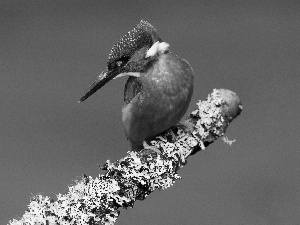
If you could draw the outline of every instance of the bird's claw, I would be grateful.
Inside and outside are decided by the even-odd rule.
[[[171,127],[168,131],[169,135],[171,135],[172,139],[171,138],[172,142],[175,141],[176,137],[176,136],[173,130],[172,129]]]
[[[179,123],[178,122],[177,127],[185,131],[185,132],[192,133],[195,129],[194,127],[191,123],[184,121]]]
[[[160,155],[162,154],[160,150],[157,148],[153,146],[151,146],[145,141],[143,141],[143,146],[144,150],[151,150],[155,152]]]

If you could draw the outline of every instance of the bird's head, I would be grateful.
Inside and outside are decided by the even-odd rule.
[[[145,20],[141,20],[139,24],[132,30],[123,36],[112,48],[108,58],[107,66],[106,70],[101,73],[97,78],[95,82],[91,85],[88,91],[83,95],[79,101],[80,102],[84,101],[107,83],[114,78],[127,75],[139,77],[140,73],[146,70],[157,57],[159,54],[167,52],[169,47],[168,43],[162,41],[158,34],[157,30],[149,23]]]

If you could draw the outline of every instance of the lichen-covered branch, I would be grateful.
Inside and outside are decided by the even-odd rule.
[[[48,197],[38,195],[32,198],[27,210],[21,219],[9,221],[11,225],[56,224],[114,224],[118,217],[120,207],[126,208],[133,207],[135,200],[143,200],[153,191],[159,189],[165,189],[173,185],[176,180],[181,177],[176,173],[180,168],[184,166],[188,157],[203,149],[215,140],[223,135],[230,122],[240,114],[242,107],[239,97],[235,93],[224,89],[214,90],[205,101],[200,101],[197,104],[197,109],[192,112],[187,120],[177,125],[154,139],[145,149],[140,152],[128,152],[127,156],[113,163],[108,160],[102,169],[106,170],[106,173],[95,178],[84,175],[82,179],[76,182],[74,186],[69,187],[69,192],[63,195],[59,194],[56,201],[52,200]]]

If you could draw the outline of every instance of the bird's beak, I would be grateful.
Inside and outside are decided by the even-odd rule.
[[[114,78],[119,74],[119,70],[113,70],[109,71],[105,70],[107,71],[103,71],[97,78],[94,83],[92,83],[87,92],[80,98],[79,103],[85,100],[93,94],[107,83]]]

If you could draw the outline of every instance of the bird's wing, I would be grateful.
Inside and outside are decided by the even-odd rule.
[[[126,106],[142,89],[142,85],[140,79],[141,78],[130,76],[127,81],[125,86],[124,95],[124,100]]]

